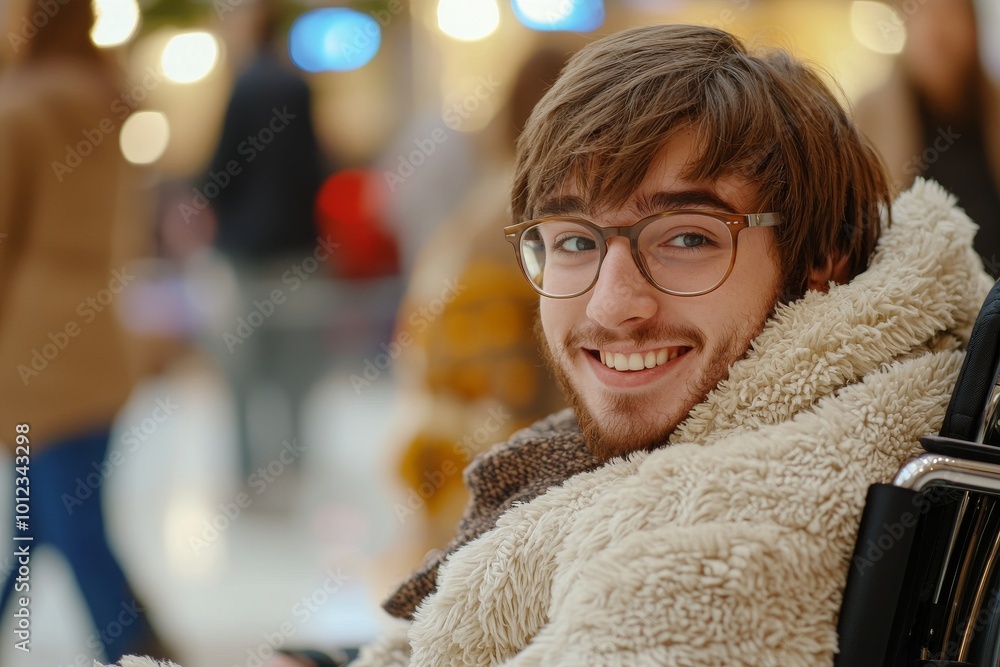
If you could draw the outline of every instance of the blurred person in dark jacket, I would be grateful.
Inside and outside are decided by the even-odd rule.
[[[216,248],[233,265],[239,285],[238,316],[255,324],[241,331],[231,327],[212,343],[234,395],[243,480],[278,455],[284,440],[301,452],[302,447],[299,426],[300,405],[322,369],[315,359],[324,355],[320,328],[307,317],[296,317],[298,309],[287,300],[305,301],[321,279],[311,273],[304,277],[297,267],[308,257],[329,263],[329,244],[318,243],[314,212],[316,196],[323,179],[323,157],[313,128],[310,87],[280,51],[280,6],[270,0],[252,6],[255,51],[251,61],[238,76],[227,108],[219,142],[201,189],[217,217]],[[269,397],[266,411],[256,409],[260,397]],[[271,299],[276,289],[282,293],[281,304]],[[281,399],[275,400],[267,390],[279,390]],[[271,418],[275,405],[283,417]]]
[[[267,1],[256,8],[255,35],[256,50],[250,62],[237,78],[226,112],[221,137],[212,160],[206,184],[213,181],[212,175],[223,175],[234,161],[240,172],[216,179],[226,183],[210,201],[219,222],[216,245],[226,255],[248,261],[266,260],[291,252],[309,251],[316,242],[313,208],[315,197],[322,181],[322,158],[313,128],[310,89],[306,81],[282,58],[279,45],[280,16],[276,4]]]
[[[71,567],[102,641],[83,650],[99,649],[114,659],[125,653],[164,654],[107,540],[100,490],[113,467],[107,461],[111,425],[138,377],[132,341],[115,315],[116,300],[133,279],[127,261],[142,242],[135,187],[119,146],[123,80],[90,40],[89,33],[94,18],[89,1],[69,0],[30,37],[18,43],[14,63],[0,78],[0,439],[16,458],[16,487],[28,490],[28,520],[17,523],[16,535],[34,538],[15,544],[32,552],[45,544],[59,550]],[[26,594],[23,582],[15,589],[16,569],[6,579],[0,605],[11,614]],[[25,2],[25,17],[38,16],[45,2]]]
[[[886,27],[908,31],[904,48],[888,83],[860,101],[856,110],[857,122],[883,155],[898,191],[907,188],[918,175],[936,180],[957,196],[959,204],[980,227],[974,242],[977,252],[982,256],[987,270],[995,277],[1000,277],[1000,86],[990,78],[980,55],[975,2],[971,0],[924,0],[918,3],[895,3],[902,16],[901,25]]]

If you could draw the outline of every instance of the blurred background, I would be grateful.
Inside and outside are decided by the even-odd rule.
[[[460,471],[474,455],[562,405],[535,350],[532,328],[537,297],[525,286],[500,229],[507,221],[507,188],[515,138],[532,107],[574,51],[590,41],[633,25],[668,22],[708,24],[736,33],[755,45],[784,47],[823,71],[884,155],[899,189],[921,174],[942,180],[982,228],[976,243],[989,272],[1000,273],[1000,2],[961,0],[380,0],[349,2],[234,0],[96,0],[41,0],[0,0],[0,404],[0,516],[14,517],[15,423],[29,423],[32,467],[31,654],[14,649],[15,601],[0,616],[0,665],[90,665],[90,660],[153,647],[188,667],[263,664],[276,647],[354,647],[377,636],[388,618],[378,605],[426,556],[447,543],[465,501]],[[0,575],[16,572],[13,539],[0,548]]]

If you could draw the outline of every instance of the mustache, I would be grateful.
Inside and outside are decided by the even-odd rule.
[[[705,347],[705,336],[696,328],[679,324],[670,324],[647,322],[624,334],[613,332],[597,325],[588,325],[572,331],[566,336],[563,342],[564,347],[568,349],[581,347],[593,349],[615,343],[629,343],[638,348],[644,348],[653,343],[669,342],[687,344],[691,347]]]

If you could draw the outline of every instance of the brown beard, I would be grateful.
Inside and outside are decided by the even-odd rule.
[[[604,462],[637,451],[655,449],[666,444],[669,437],[694,406],[702,402],[719,383],[728,377],[731,365],[747,354],[751,342],[762,330],[764,322],[728,331],[720,348],[714,352],[706,351],[704,336],[697,329],[675,326],[639,326],[626,339],[639,349],[654,341],[686,341],[693,349],[687,353],[713,354],[707,366],[698,376],[688,379],[686,398],[670,410],[670,415],[664,426],[628,430],[599,422],[574,386],[566,369],[556,358],[547,341],[538,315],[535,324],[535,332],[546,363],[574,411],[588,447],[595,456]],[[562,343],[562,350],[578,350],[585,341],[589,347],[599,347],[603,344],[622,341],[622,336],[616,336],[601,328],[590,328],[570,333]],[[639,396],[622,395],[611,397],[611,409],[622,415],[640,417],[644,411],[648,412],[648,402]],[[642,424],[640,419],[632,419],[631,424]]]

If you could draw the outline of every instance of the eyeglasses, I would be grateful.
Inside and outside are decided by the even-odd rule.
[[[633,258],[643,276],[660,291],[677,296],[699,296],[717,289],[728,277],[734,265],[739,231],[751,227],[772,227],[781,223],[778,213],[737,214],[686,210],[677,210],[650,215],[628,226],[601,227],[588,220],[571,217],[550,217],[531,220],[503,228],[506,240],[513,245],[520,268],[536,292],[549,298],[571,298],[584,294],[595,285],[611,238],[619,236],[629,239]]]

